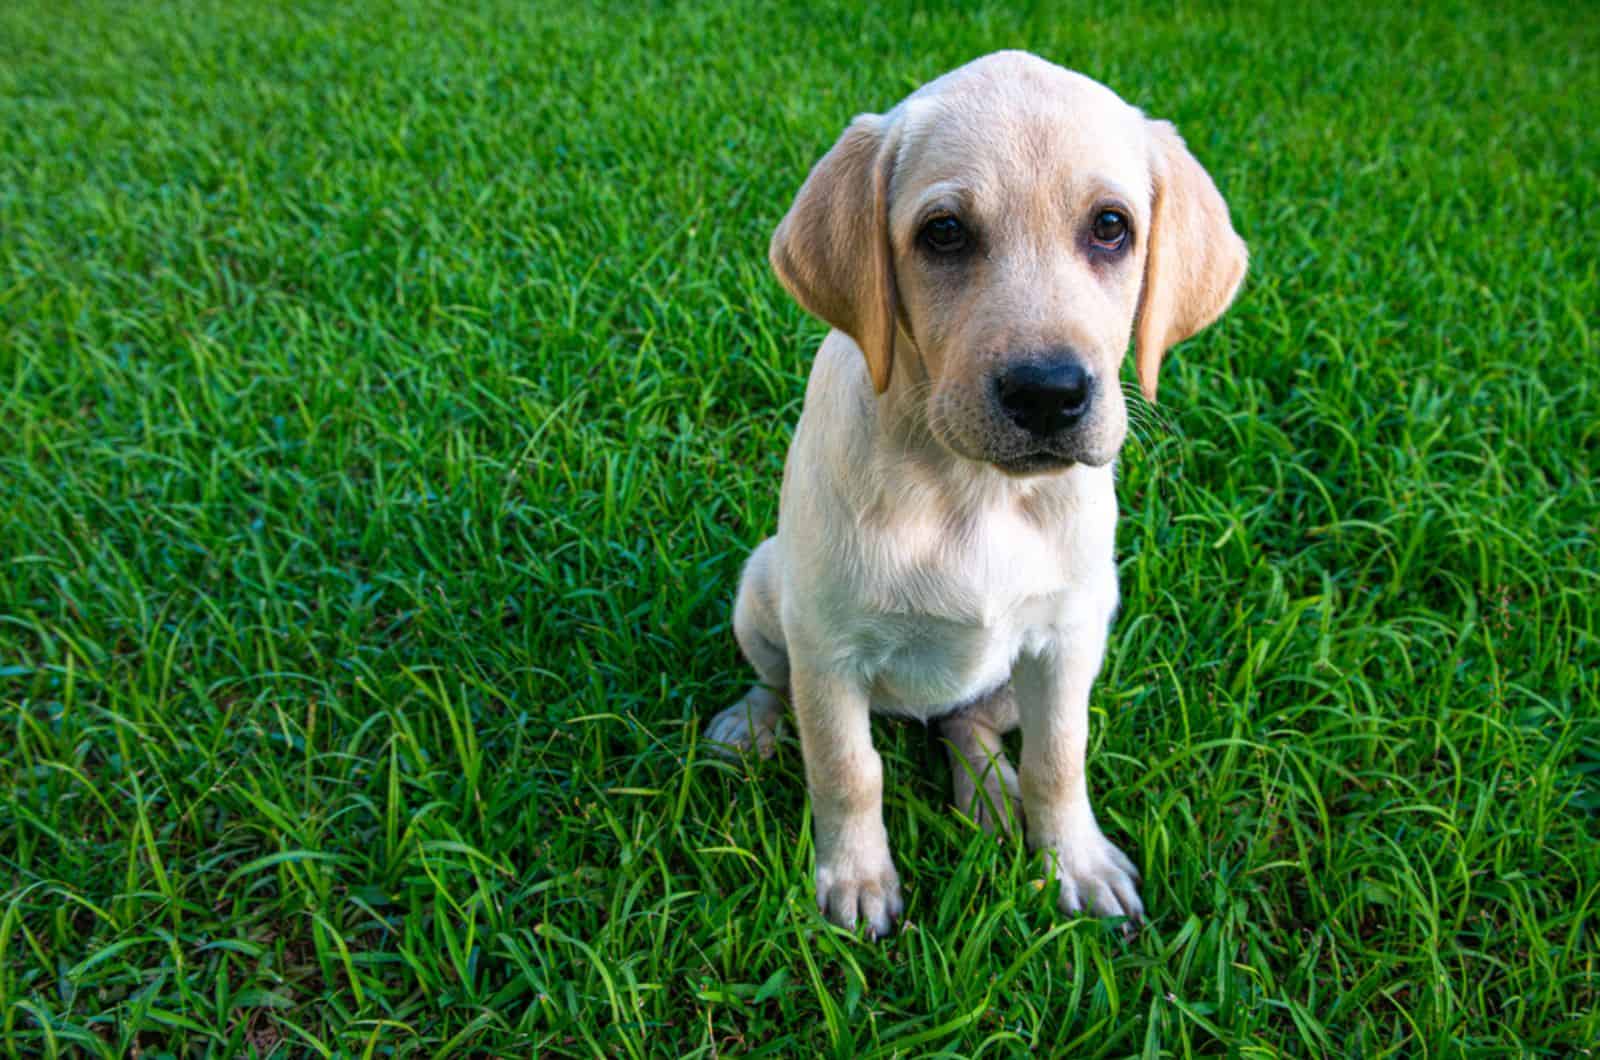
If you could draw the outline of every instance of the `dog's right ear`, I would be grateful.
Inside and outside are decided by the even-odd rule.
[[[875,390],[881,394],[889,385],[899,310],[888,222],[889,190],[898,143],[893,121],[887,116],[866,114],[856,117],[831,150],[815,165],[774,234],[768,257],[782,283],[806,310],[850,336],[865,353]]]

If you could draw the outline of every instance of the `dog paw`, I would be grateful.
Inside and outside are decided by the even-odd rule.
[[[954,808],[989,834],[1012,833],[1023,806],[1017,773],[1006,756],[998,727],[1015,721],[1016,708],[1008,685],[975,704],[941,720],[938,724],[951,768]]]
[[[712,745],[715,752],[727,758],[735,759],[753,749],[764,759],[772,756],[782,732],[784,703],[771,690],[758,686],[751,689],[740,701],[717,714],[705,729],[703,739]]]
[[[888,852],[885,848],[882,852],[849,855],[826,862],[819,861],[815,879],[819,910],[832,922],[849,930],[864,925],[869,938],[882,939],[890,934],[904,911],[898,876]]]
[[[954,767],[953,798],[955,809],[965,814],[985,832],[991,835],[1015,833],[1017,818],[1023,810],[1015,772],[1002,755],[982,765],[981,781],[975,783],[973,776],[959,764]]]
[[[1145,914],[1138,890],[1139,872],[1130,859],[1096,829],[1051,847],[1060,888],[1059,904],[1063,911],[1070,913],[1088,912],[1099,917],[1124,917],[1123,933],[1130,937]]]

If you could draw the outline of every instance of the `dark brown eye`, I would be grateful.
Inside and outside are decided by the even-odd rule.
[[[939,255],[953,255],[964,251],[969,246],[969,235],[963,224],[955,217],[948,215],[941,215],[930,219],[924,225],[918,238],[929,251]]]
[[[1095,246],[1105,250],[1116,250],[1121,248],[1127,240],[1128,232],[1128,218],[1118,210],[1106,209],[1097,212],[1092,225],[1092,235]]]

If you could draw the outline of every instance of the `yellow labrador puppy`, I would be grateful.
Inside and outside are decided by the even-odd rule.
[[[1019,799],[1030,844],[1054,857],[1063,909],[1138,920],[1143,912],[1134,864],[1100,832],[1085,783],[1088,703],[1118,599],[1113,464],[1127,430],[1118,370],[1132,337],[1141,388],[1153,399],[1163,352],[1213,322],[1235,297],[1248,257],[1216,187],[1169,123],[1149,120],[1103,85],[1023,52],[985,56],[924,86],[884,115],[859,115],[809,175],[771,241],[770,262],[799,304],[833,326],[816,357],[783,480],[778,531],[748,560],[734,611],[735,635],[762,682],[708,726],[708,740],[769,753],[789,696],[797,722],[813,811],[818,905],[833,922],[885,935],[903,911],[899,883],[881,813],[883,769],[870,737],[870,710],[936,722],[950,750],[958,805],[988,827],[1005,827],[1005,796]],[[1021,725],[1021,769],[1007,764],[999,736]]]

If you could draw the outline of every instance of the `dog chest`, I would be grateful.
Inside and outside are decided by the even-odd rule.
[[[1031,632],[1047,628],[1062,607],[1055,597],[1039,597],[1026,601],[992,625],[981,625],[923,614],[883,615],[874,620],[867,638],[872,644],[865,660],[870,671],[872,707],[876,711],[925,719],[935,717],[991,691],[1009,679],[1012,666]]]
[[[793,652],[811,656],[829,669],[858,675],[878,710],[920,718],[935,717],[1008,681],[1012,665],[1025,648],[1036,650],[1063,629],[1097,624],[1100,636],[1117,594],[1114,562],[1115,494],[1110,468],[1075,468],[1027,485],[984,473],[966,482],[920,476],[900,465],[895,473],[860,474],[860,463],[812,455],[812,446],[844,443],[807,430],[804,417],[786,482],[780,526],[785,632]],[[875,488],[851,491],[851,470]]]
[[[1009,679],[1012,664],[1029,640],[1045,637],[1068,618],[1074,606],[1095,607],[1092,597],[1101,577],[1088,578],[1089,571],[1068,563],[1071,543],[1053,538],[1014,516],[1003,515],[989,519],[979,532],[941,538],[936,547],[919,550],[904,547],[914,535],[903,533],[895,540],[899,563],[876,563],[880,578],[855,600],[850,650],[870,679],[875,710],[923,718],[932,717],[986,693]],[[1094,567],[1110,569],[1110,552]]]

